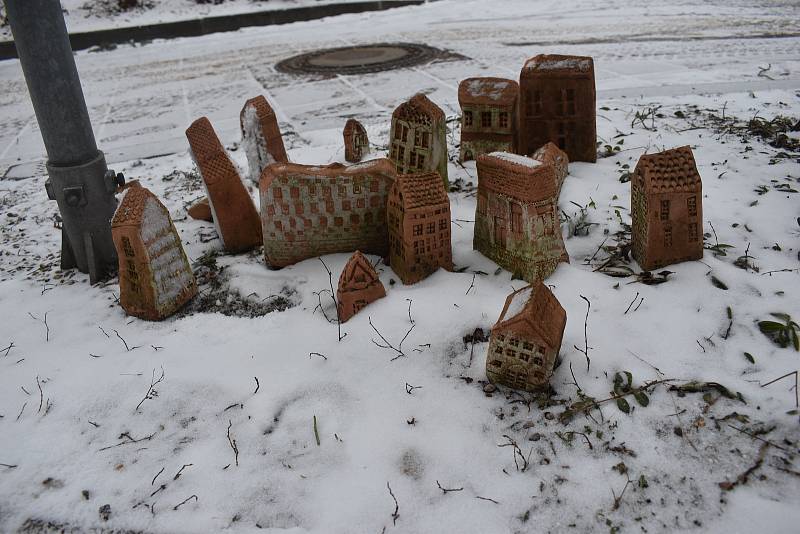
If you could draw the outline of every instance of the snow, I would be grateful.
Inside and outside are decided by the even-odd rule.
[[[567,58],[569,59],[549,59],[543,60],[531,59],[525,63],[524,68],[527,69],[533,69],[545,71],[556,70],[567,70],[588,71],[591,66],[591,62],[586,59]]]
[[[172,231],[172,223],[164,209],[153,197],[147,197],[142,217],[141,235],[148,253],[156,287],[156,307],[160,309],[176,299],[181,292],[191,283],[191,277],[184,267],[184,257],[180,247],[181,245]]]
[[[518,292],[511,301],[505,315],[506,320],[514,317],[520,313],[524,308],[532,296],[533,286],[530,286]]]
[[[539,161],[526,156],[519,155],[507,152],[493,152],[488,154],[489,156],[504,160],[514,164],[530,168],[535,168],[541,165],[543,163]]]
[[[76,55],[96,136],[114,169],[154,191],[169,209],[188,256],[193,262],[215,251],[217,269],[203,279],[198,302],[211,292],[211,280],[255,306],[289,294],[293,307],[251,319],[198,311],[155,323],[128,318],[119,307],[117,282],[90,287],[87,276],[58,270],[61,237],[39,168],[43,149],[18,62],[0,61],[0,172],[35,173],[34,179],[0,181],[0,461],[0,492],[0,532],[15,532],[29,517],[66,523],[83,529],[132,529],[154,534],[191,532],[396,533],[441,532],[664,532],[795,532],[800,519],[799,430],[792,376],[762,389],[761,385],[797,369],[798,353],[770,343],[755,323],[779,311],[799,318],[797,201],[798,156],[778,157],[780,150],[753,136],[726,135],[706,128],[707,109],[728,117],[800,117],[800,18],[793,2],[588,1],[565,8],[563,2],[508,0],[501,11],[485,0],[445,0],[414,8],[349,16]],[[202,185],[189,174],[193,167],[184,132],[193,119],[207,114],[236,163],[245,165],[237,115],[246,99],[263,93],[274,106],[291,161],[321,166],[342,159],[342,126],[352,116],[363,122],[376,148],[387,145],[391,110],[421,89],[452,118],[458,116],[458,81],[475,75],[517,77],[526,59],[538,53],[567,53],[595,57],[599,141],[621,148],[594,164],[572,163],[558,205],[574,222],[585,205],[589,234],[564,238],[571,259],[545,281],[568,314],[551,405],[508,391],[484,393],[487,343],[469,341],[477,327],[489,332],[511,291],[527,285],[473,250],[475,162],[447,169],[464,190],[450,193],[455,272],[439,271],[419,284],[404,287],[382,262],[376,266],[388,294],[342,326],[343,340],[317,307],[332,316],[328,274],[316,258],[282,270],[267,270],[260,252],[226,256],[211,224],[186,218],[185,203],[202,195]],[[595,272],[622,223],[629,223],[630,184],[618,180],[642,153],[692,145],[702,179],[705,242],[733,245],[723,257],[706,250],[702,261],[671,265],[667,283],[648,285]],[[472,59],[383,73],[319,80],[275,73],[273,63],[301,51],[385,40],[422,42],[453,50]],[[631,371],[635,385],[658,379],[714,381],[742,394],[747,403],[654,387],[647,408],[630,401],[632,414],[623,414],[613,401],[564,425],[557,418],[581,394],[604,400],[613,389],[614,372]],[[759,437],[774,443],[748,481],[727,493],[719,488],[754,466],[763,443],[742,433],[775,428]],[[323,257],[336,281],[350,254]],[[514,439],[531,464],[524,472],[517,457],[504,436]],[[759,273],[733,265],[747,250]],[[165,378],[136,411],[137,406],[164,367]],[[453,121],[448,150],[455,155],[459,121]],[[642,124],[633,117],[655,107],[659,116]],[[369,322],[394,346],[406,357],[389,350]],[[97,513],[107,503],[112,508],[108,522]],[[712,275],[726,284],[726,291],[711,284]],[[237,467],[228,433],[239,450]]]
[[[249,178],[253,183],[258,184],[264,168],[270,164],[275,163],[275,160],[268,151],[261,126],[255,106],[249,104],[244,112],[242,145],[246,153],[249,172]]]
[[[497,100],[501,98],[505,89],[509,86],[509,82],[505,81],[492,81],[477,79],[476,80],[472,80],[467,84],[467,88],[470,95],[475,96],[485,96],[494,100]]]

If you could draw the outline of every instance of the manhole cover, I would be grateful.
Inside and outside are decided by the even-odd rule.
[[[467,58],[459,54],[421,44],[403,43],[383,43],[377,44],[325,49],[298,55],[279,62],[276,66],[277,71],[294,74],[320,74],[328,76],[339,74],[363,74],[410,67],[434,61],[459,60]]]

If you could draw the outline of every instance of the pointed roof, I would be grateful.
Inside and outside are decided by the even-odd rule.
[[[343,132],[345,136],[349,135],[353,135],[355,133],[367,133],[364,127],[357,119],[349,118],[345,124]]]
[[[201,117],[193,122],[186,131],[186,135],[189,142],[191,151],[198,165],[201,165],[221,154],[226,154],[224,147],[217,136],[212,125],[207,117]]]
[[[137,226],[142,224],[146,206],[148,199],[154,199],[166,212],[166,209],[156,196],[149,189],[142,187],[138,181],[133,181],[124,189],[119,200],[119,204],[113,216],[111,223],[111,227],[130,226]]]
[[[458,92],[459,105],[470,104],[480,105],[511,106],[515,104],[519,91],[519,87],[516,81],[494,77],[472,77],[464,80],[460,82]]]
[[[257,117],[261,122],[271,116],[275,117],[275,112],[267,100],[263,95],[258,95],[258,96],[248,99],[245,103],[240,113],[240,124],[244,124],[245,116],[246,112],[249,107],[255,108]]]
[[[525,63],[522,70],[522,74],[556,74],[560,76],[571,74],[580,75],[593,75],[594,71],[593,58],[586,56],[558,55],[553,54],[541,54],[528,59]]]
[[[441,176],[436,172],[400,175],[395,182],[395,187],[397,187],[402,197],[403,204],[405,209],[411,209],[428,206],[434,206],[444,204],[449,204],[449,198],[445,189]]]
[[[656,192],[698,192],[702,190],[701,178],[697,169],[692,150],[689,146],[683,146],[658,153],[641,155],[634,172],[641,175],[644,181],[646,190]]]
[[[558,183],[553,165],[547,164],[525,156],[504,152],[493,152],[493,153],[478,155],[477,162],[479,187],[484,187],[493,192],[510,197],[520,202],[533,203],[557,197],[558,193]],[[494,172],[485,172],[489,170]]]
[[[351,257],[341,273],[338,286],[339,291],[348,291],[364,289],[379,279],[378,274],[369,261],[360,251],[356,251]]]
[[[560,341],[566,321],[566,312],[551,291],[540,280],[533,284],[516,291],[507,297],[503,310],[494,328],[504,329],[511,328],[516,324],[524,322],[552,347],[556,347]]]
[[[411,116],[421,114],[428,115],[432,120],[441,121],[445,120],[445,115],[443,111],[425,95],[421,93],[417,93],[412,98],[398,106],[394,111],[392,115],[393,118]]]

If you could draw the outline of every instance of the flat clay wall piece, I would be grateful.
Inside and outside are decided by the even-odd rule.
[[[499,384],[515,389],[533,392],[547,389],[553,374],[554,367],[561,345],[567,317],[565,311],[548,287],[541,282],[536,282],[509,295],[498,320],[491,330],[486,363],[486,376],[492,383]]]
[[[190,146],[192,156],[203,179],[217,231],[226,251],[234,253],[246,251],[260,245],[262,241],[260,218],[249,192],[243,183],[236,168],[218,138],[210,122],[206,117],[199,118],[187,129],[186,133]]]
[[[388,255],[388,230],[386,222],[386,207],[389,191],[396,178],[394,165],[386,158],[365,162],[347,167],[338,163],[325,166],[315,166],[290,163],[278,163],[268,166],[262,174],[260,183],[261,217],[264,240],[264,251],[267,264],[274,268],[284,267],[311,258],[327,254],[359,250],[384,257]]]
[[[155,195],[134,181],[123,190],[119,205],[111,221],[112,237],[118,255],[119,265],[120,303],[127,314],[147,320],[161,320],[173,314],[198,292],[194,276],[178,235],[168,211]]]

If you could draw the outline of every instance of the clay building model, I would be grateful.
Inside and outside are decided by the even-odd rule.
[[[360,162],[369,151],[369,142],[366,130],[360,122],[354,119],[349,119],[346,123],[343,132],[345,151],[345,159],[347,162],[354,163]]]
[[[566,312],[552,293],[541,281],[509,294],[497,323],[492,327],[486,362],[486,371],[488,379],[493,383],[504,385],[514,389],[529,391],[537,391],[548,387],[561,344],[566,323]]]
[[[337,309],[338,319],[342,323],[348,320],[370,303],[386,296],[385,289],[377,273],[367,258],[357,250],[349,260],[340,276],[337,292],[338,310]]]
[[[631,179],[632,254],[643,270],[653,270],[673,263],[702,259],[703,255],[702,184],[690,146],[684,146],[659,153],[641,155]]]
[[[555,270],[559,262],[569,262],[560,229],[557,202],[558,187],[554,166],[523,156],[501,152],[478,156],[477,164],[478,176],[478,189],[473,248],[514,274],[530,282],[544,279]]]
[[[262,241],[260,218],[252,199],[243,183],[235,166],[224,149],[208,119],[203,117],[193,122],[186,132],[192,156],[203,179],[215,225],[224,248],[229,252],[242,252],[260,245]]]
[[[240,113],[240,127],[242,135],[242,144],[246,154],[249,170],[249,179],[257,184],[264,169],[267,165],[277,162],[288,162],[287,156],[276,116],[272,108],[264,96],[257,96],[246,101]]]
[[[196,220],[201,220],[209,222],[213,222],[213,217],[207,196],[206,197],[202,197],[187,207],[187,215]]]
[[[422,93],[416,95],[396,108],[392,116],[390,134],[390,158],[396,165],[397,174],[406,174],[421,173],[433,171],[438,172],[446,188],[449,188],[447,169],[448,158],[447,154],[445,113]]]
[[[111,221],[112,237],[118,255],[119,267],[120,303],[127,314],[147,320],[160,320],[173,314],[197,293],[197,287],[193,273],[168,211],[153,193],[133,181],[123,192],[120,203]]]
[[[550,141],[548,143],[536,150],[531,156],[531,158],[546,164],[552,165],[554,169],[557,182],[557,197],[560,196],[560,192],[564,182],[569,172],[568,167],[569,160],[567,154]]]
[[[519,153],[529,155],[543,145],[550,141],[566,152],[570,161],[596,162],[596,97],[593,59],[589,57],[556,55],[537,55],[526,62],[520,73],[520,128]]]
[[[268,166],[262,175],[260,185],[261,215],[265,258],[270,267],[279,268],[310,258],[332,253],[359,250],[384,257],[388,255],[388,231],[386,217],[386,208],[389,192],[396,177],[393,163],[384,158],[370,161],[347,167],[337,163],[326,166],[313,166],[289,163],[278,163]]]
[[[459,161],[473,160],[479,155],[495,151],[516,153],[517,119],[517,103],[519,87],[516,81],[500,78],[478,77],[463,80],[459,85],[458,94],[459,103],[462,111],[460,152]]]
[[[391,267],[405,285],[413,284],[427,277],[441,267],[452,271],[451,227],[449,199],[441,179],[437,172],[425,173],[399,176],[390,191],[387,212],[389,228],[390,260]]]

